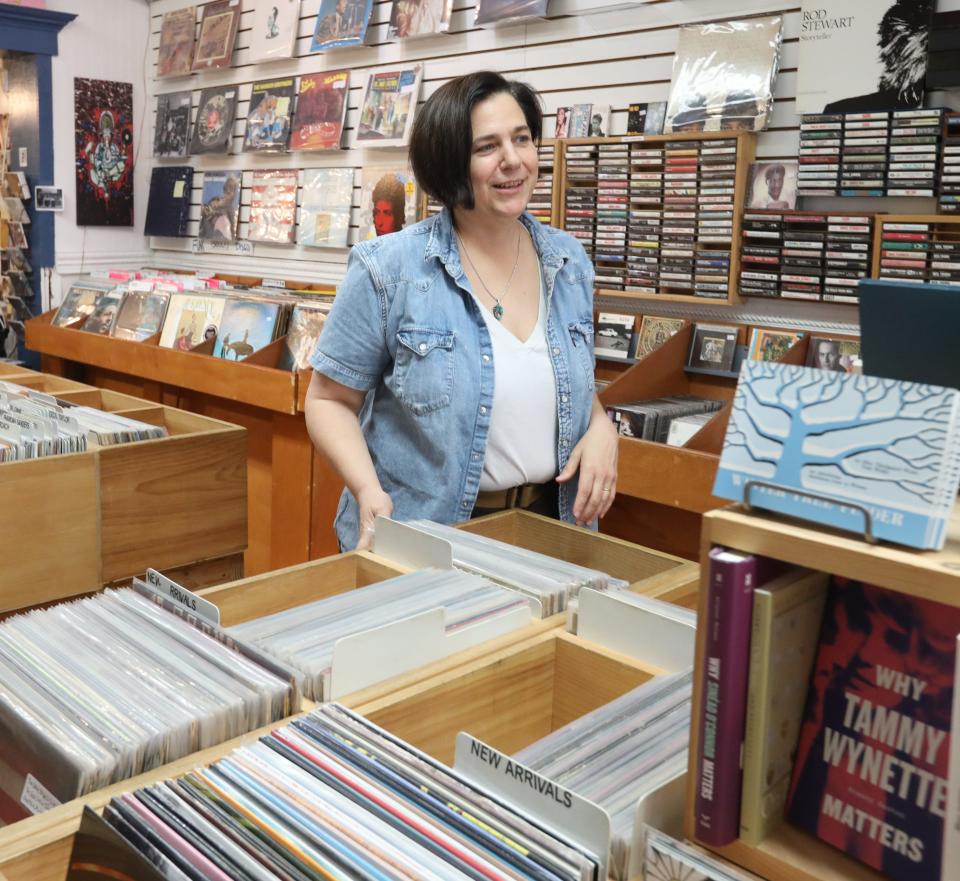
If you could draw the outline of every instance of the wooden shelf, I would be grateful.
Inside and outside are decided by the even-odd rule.
[[[162,347],[151,341],[134,342],[52,325],[56,310],[51,310],[26,322],[26,339],[28,347],[43,354],[135,376],[283,413],[293,414],[297,412],[297,373],[257,364],[257,352],[242,363],[191,352],[182,352]]]
[[[946,545],[943,551],[921,551],[893,545],[873,545],[848,533],[823,528],[776,515],[750,513],[738,505],[704,514],[701,546],[702,560],[715,545],[782,560],[797,566],[805,566],[947,604],[960,606],[960,507],[956,508],[950,523]],[[778,881],[883,881],[887,877],[802,830],[785,823],[754,848],[738,840],[714,851],[760,876]],[[695,838],[694,814],[697,757],[699,750],[701,676],[695,674],[685,830],[687,837]],[[707,633],[702,629],[697,632],[695,671],[702,671]],[[700,615],[706,620],[708,567],[701,570]]]
[[[17,500],[4,525],[5,563],[0,569],[0,613],[98,590],[102,585],[142,574],[151,566],[195,586],[210,583],[209,577],[236,577],[242,570],[242,554],[247,542],[245,432],[234,425],[57,377],[0,365],[0,378],[55,395],[64,399],[167,427],[168,437],[25,461],[0,463],[0,478],[8,498]]]
[[[724,306],[731,304],[730,300],[697,296],[662,293],[652,293],[632,291],[624,291],[599,288],[595,290],[595,296],[607,297],[640,301],[679,302],[683,303],[710,304]]]
[[[898,276],[884,276],[881,272],[881,263],[883,247],[883,229],[887,224],[900,223],[923,223],[942,227],[934,233],[942,233],[949,229],[950,241],[960,242],[960,214],[888,214],[886,215],[877,215],[872,257],[872,278],[909,283],[937,283],[938,280],[926,277],[902,278]],[[903,256],[908,257],[912,252],[906,251]],[[929,261],[925,273],[930,271]],[[928,252],[923,252],[925,259]]]

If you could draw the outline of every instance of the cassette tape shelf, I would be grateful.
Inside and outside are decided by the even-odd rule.
[[[166,428],[167,437],[0,465],[5,498],[12,501],[4,524],[5,561],[0,570],[0,613],[93,591],[105,585],[143,574],[151,566],[194,588],[235,578],[243,572],[243,553],[246,546],[246,505],[245,432],[237,426],[130,396],[5,364],[0,366],[0,379],[77,404],[86,405]]]
[[[602,568],[629,584],[631,592],[686,599],[695,594],[700,567],[684,560],[524,512],[506,512],[469,522],[469,531],[561,558],[577,565]],[[218,606],[221,625],[227,628],[315,601],[379,583],[411,571],[411,565],[368,552],[351,552],[197,591],[200,597]],[[100,808],[114,794],[164,778],[224,755],[238,743],[253,740],[262,730],[206,750],[70,802],[0,830],[0,870],[11,881],[40,881],[64,878],[66,859],[85,804]],[[401,673],[399,664],[382,666],[370,684],[333,695],[347,706],[356,707],[377,702],[390,695],[419,693],[426,682],[454,683],[486,660],[506,656],[521,646],[532,646],[540,640],[560,633],[568,620],[565,614],[537,619],[528,616],[524,625]],[[584,654],[564,655],[565,648],[545,650],[534,648],[541,679],[557,664],[578,663],[580,658],[593,659],[580,676],[592,676],[598,669],[604,682],[608,681],[608,659],[621,657],[617,651]],[[646,679],[647,668],[620,681],[623,690]],[[429,710],[432,716],[442,716],[442,702]],[[389,680],[377,681],[385,669],[392,671]],[[390,638],[385,630],[375,633],[379,641]],[[602,703],[610,687],[606,685],[598,697]],[[511,701],[511,713],[519,712],[519,706]],[[309,711],[313,704],[305,699],[302,706]],[[547,710],[537,709],[542,721]],[[619,660],[609,669],[619,670]]]

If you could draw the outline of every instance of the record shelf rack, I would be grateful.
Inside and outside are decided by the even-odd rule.
[[[143,574],[147,567],[159,568],[189,586],[201,586],[239,577],[247,532],[246,507],[245,432],[236,426],[164,405],[7,364],[0,364],[0,378],[77,404],[91,406],[168,428],[167,437],[30,460],[1,463],[0,471],[7,507],[3,532],[6,551],[0,573],[0,613],[99,589],[103,585]]]
[[[872,265],[872,277],[908,282],[960,285],[960,216],[947,214],[911,215],[878,215]]]
[[[336,552],[338,547],[331,525],[343,485],[326,459],[316,453],[308,436],[302,412],[312,370],[290,372],[276,367],[285,342],[282,337],[241,362],[210,357],[209,342],[188,353],[158,346],[159,334],[143,342],[132,342],[52,325],[55,309],[26,322],[27,345],[41,354],[44,371],[239,425],[247,429],[249,545],[245,557],[247,574],[267,571]],[[222,275],[219,279],[234,284],[255,285],[264,280],[253,277]],[[310,289],[303,293],[330,295],[331,291]],[[285,282],[291,292],[299,287],[297,283]]]
[[[563,631],[568,617],[564,613],[540,619],[458,653],[349,694],[340,701],[445,760],[452,758],[452,739],[461,727],[503,749],[517,749],[646,681],[661,669]],[[633,591],[663,598],[689,596],[699,582],[699,566],[685,560],[525,512],[497,513],[466,524],[471,532],[507,541],[584,565],[602,565],[611,574],[629,581]],[[387,579],[408,570],[406,566],[368,552],[354,551],[197,591],[219,608],[223,627]],[[180,773],[223,756],[240,743],[248,743],[274,725],[179,760],[0,829],[0,874],[8,881],[62,881],[84,804],[101,808],[115,794]]]
[[[896,591],[914,597],[960,606],[960,511],[955,509],[949,528],[944,551],[918,551],[897,546],[869,544],[861,538],[768,514],[748,513],[738,505],[704,515],[700,557],[704,561],[713,546],[766,556],[798,566],[822,570],[824,561],[829,560],[829,573]],[[883,881],[884,875],[786,822],[754,848],[739,840],[715,850],[731,861],[763,877],[783,881]],[[706,630],[697,633],[694,692],[685,834],[695,840],[694,799],[700,722],[699,712]],[[708,568],[702,568],[699,614],[706,618]]]

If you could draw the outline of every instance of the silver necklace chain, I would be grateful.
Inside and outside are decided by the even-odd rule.
[[[460,246],[470,266],[487,295],[496,302],[491,312],[497,320],[501,322],[504,312],[502,302],[508,294],[519,265],[522,229],[518,229],[516,261],[510,275],[499,297],[492,293],[473,262],[459,233],[455,231]]]

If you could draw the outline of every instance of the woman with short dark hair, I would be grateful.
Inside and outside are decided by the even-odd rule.
[[[537,179],[542,118],[539,97],[529,86],[482,71],[444,83],[427,101],[415,120],[409,157],[420,186],[445,206],[439,214],[399,232],[356,245],[311,362],[314,370],[305,405],[308,429],[318,449],[330,459],[347,484],[337,512],[336,529],[342,548],[369,546],[376,515],[455,522],[492,510],[519,506],[586,525],[607,512],[614,497],[617,466],[617,435],[594,393],[593,318],[593,268],[580,243],[568,234],[541,224],[525,211]]]

